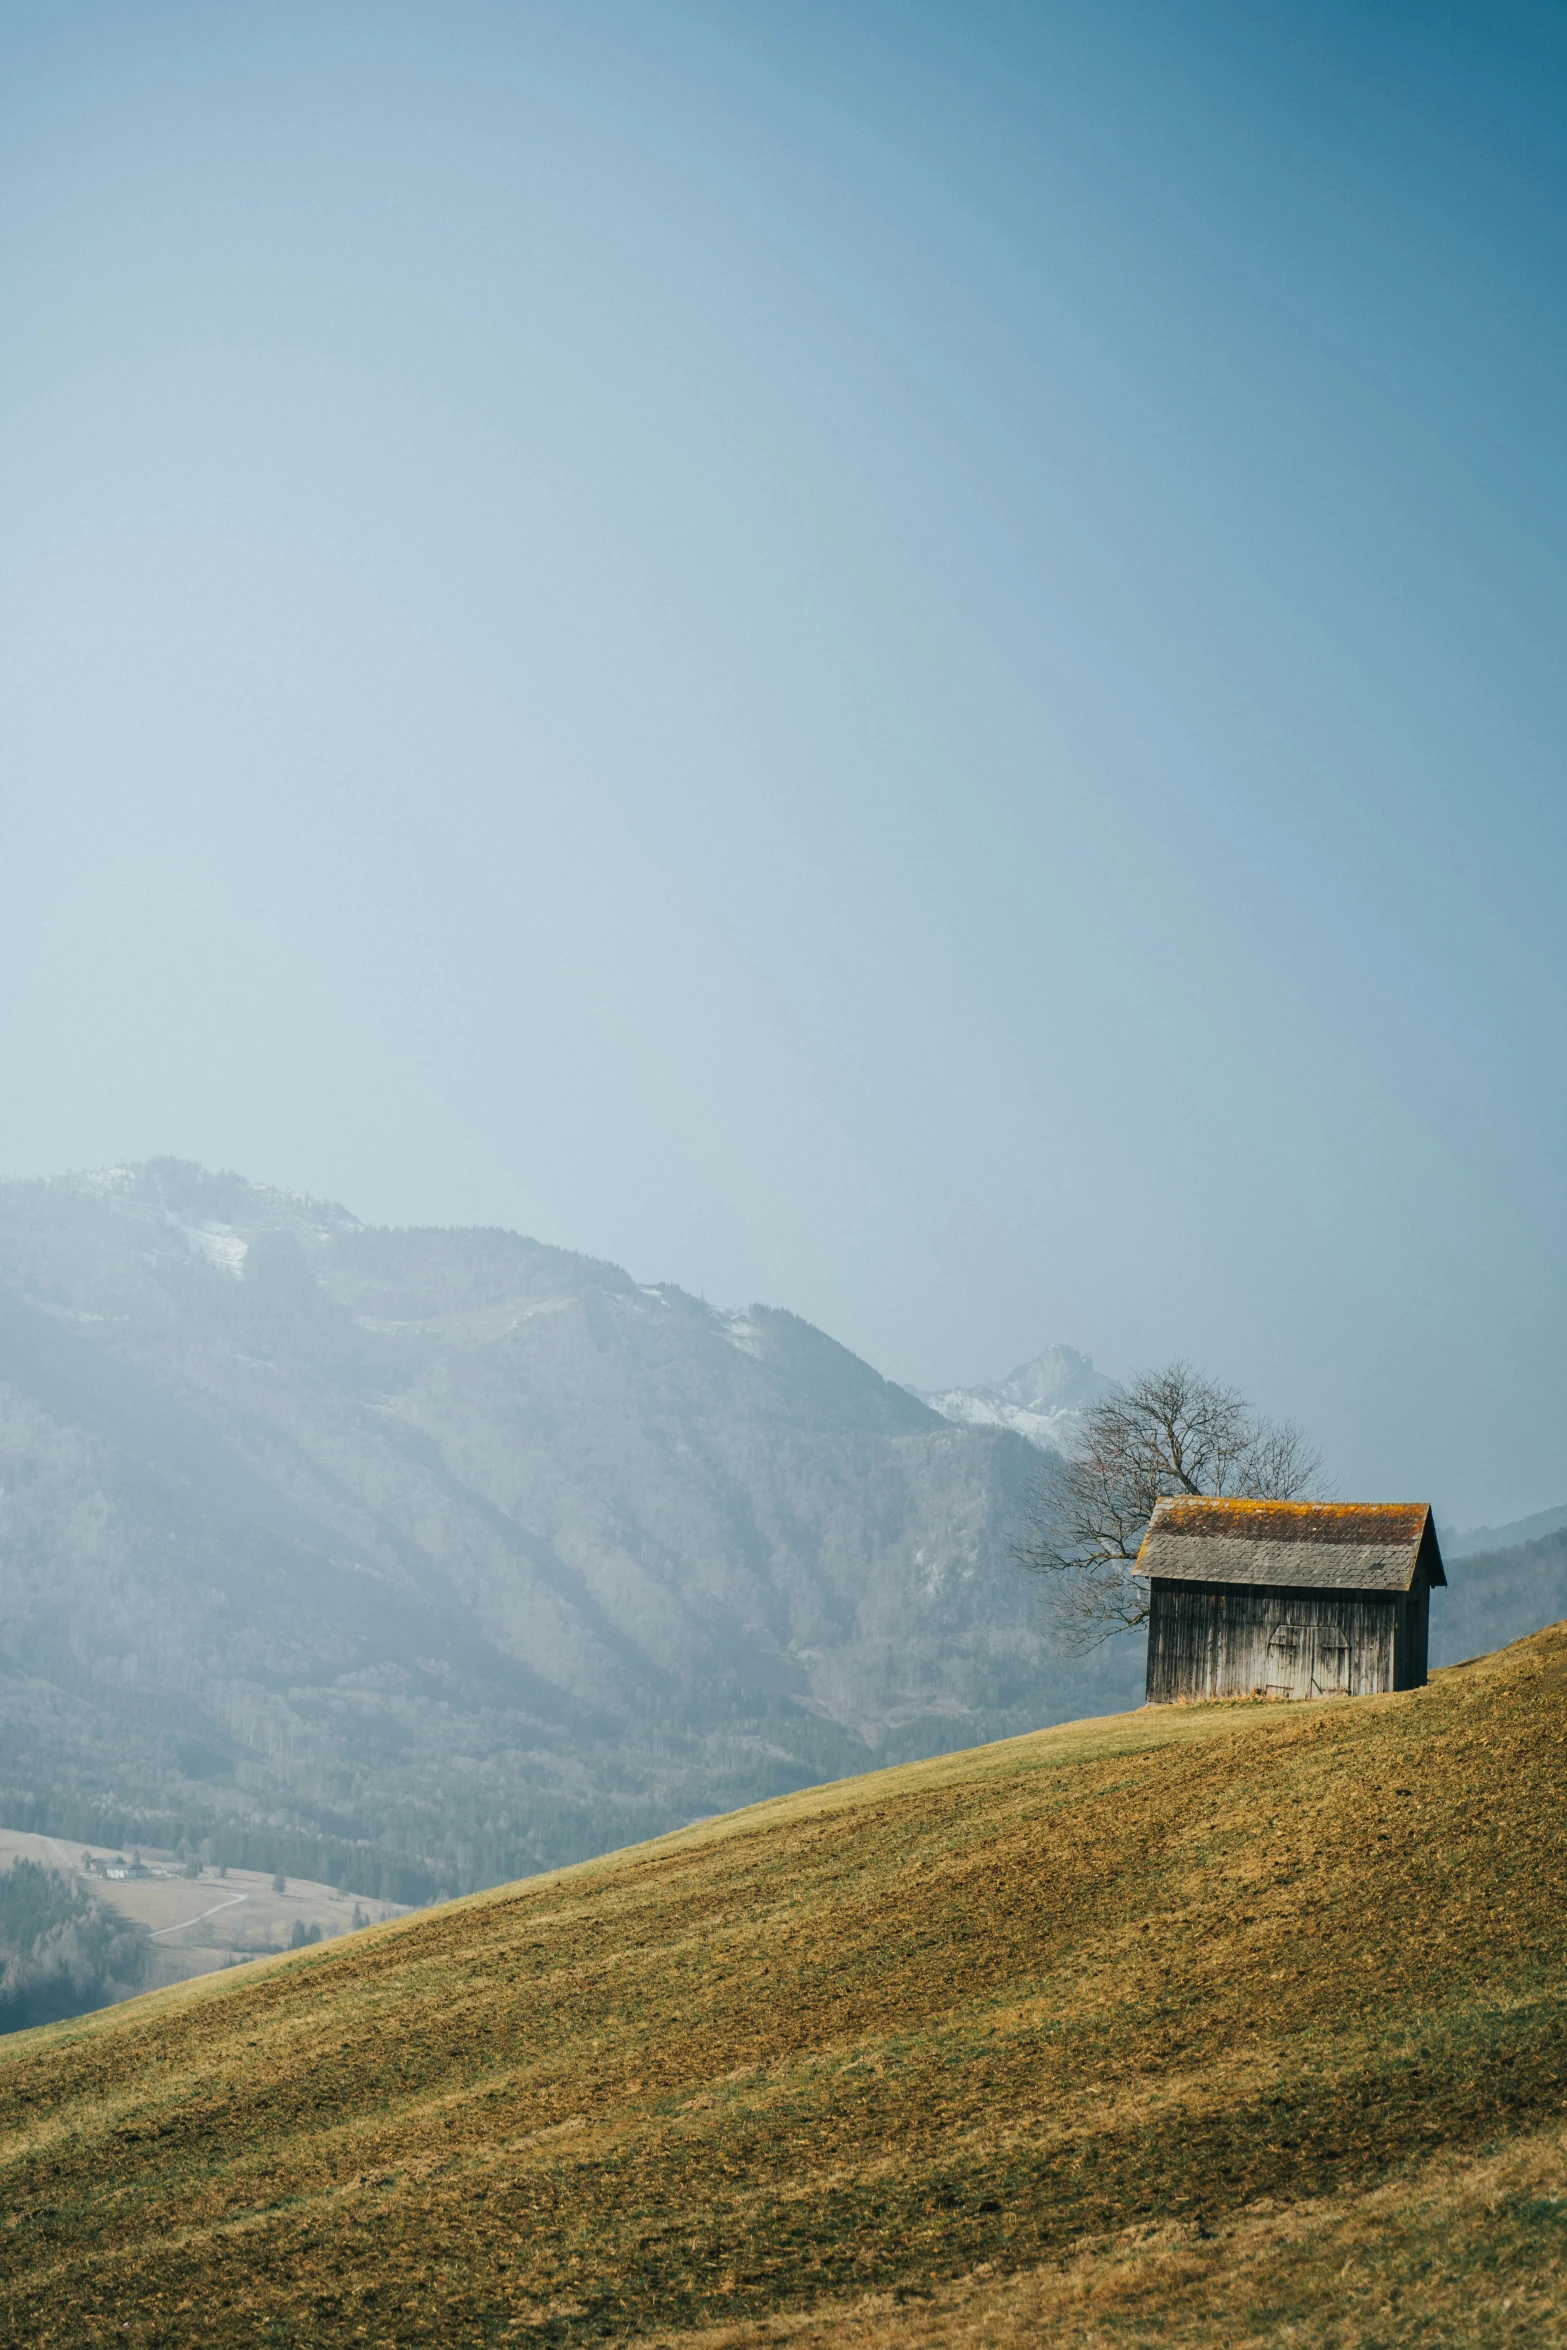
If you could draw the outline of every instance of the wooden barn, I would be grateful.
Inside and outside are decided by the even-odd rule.
[[[1134,1569],[1150,1582],[1147,1701],[1259,1696],[1285,1698],[1370,1694],[1421,1686],[1427,1678],[1429,1591],[1447,1582],[1428,1505],[1344,1505],[1182,1497],[1157,1503]]]

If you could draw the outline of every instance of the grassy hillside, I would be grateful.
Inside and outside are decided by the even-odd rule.
[[[31,2344],[629,2342],[928,2344],[1558,2342],[1567,2330],[1567,1802],[1567,1626],[1405,1696],[1307,1707],[1177,1708],[1059,1730],[781,1800],[584,1867],[13,2041],[0,2050],[1,2335]]]

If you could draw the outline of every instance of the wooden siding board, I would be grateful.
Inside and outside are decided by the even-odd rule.
[[[1424,1621],[1410,1601],[1394,1593],[1351,1593],[1336,1589],[1199,1583],[1152,1577],[1147,1684],[1148,1702],[1257,1695],[1373,1694],[1412,1684],[1409,1675],[1424,1678]],[[1412,1618],[1400,1642],[1398,1616],[1401,1605]]]
[[[1429,1620],[1431,1582],[1423,1572],[1417,1579],[1409,1601],[1410,1647],[1403,1679],[1395,1681],[1395,1687],[1404,1688],[1425,1686],[1428,1676]]]
[[[1409,1594],[1399,1599],[1392,1688],[1401,1690],[1425,1685],[1428,1675],[1430,1585],[1422,1573]]]

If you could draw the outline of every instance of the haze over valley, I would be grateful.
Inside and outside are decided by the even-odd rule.
[[[377,1230],[349,1213],[172,1160],[0,1191],[0,1826],[292,1874],[386,1900],[418,1902],[578,1859],[766,1795],[1140,1701],[1142,1642],[1132,1634],[1083,1655],[1053,1650],[1039,1590],[1012,1557],[1021,1510],[1105,1378],[1063,1346],[990,1387],[915,1397],[782,1308],[727,1309],[504,1230]],[[1567,1535],[1531,1524],[1529,1543],[1464,1563],[1436,1608],[1436,1661],[1533,1629],[1567,1604]]]

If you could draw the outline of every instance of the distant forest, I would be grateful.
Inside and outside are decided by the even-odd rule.
[[[153,1971],[152,1943],[146,1929],[121,1917],[57,1871],[22,1858],[0,1872],[0,2034],[72,2017],[130,1995],[147,1986]]]

